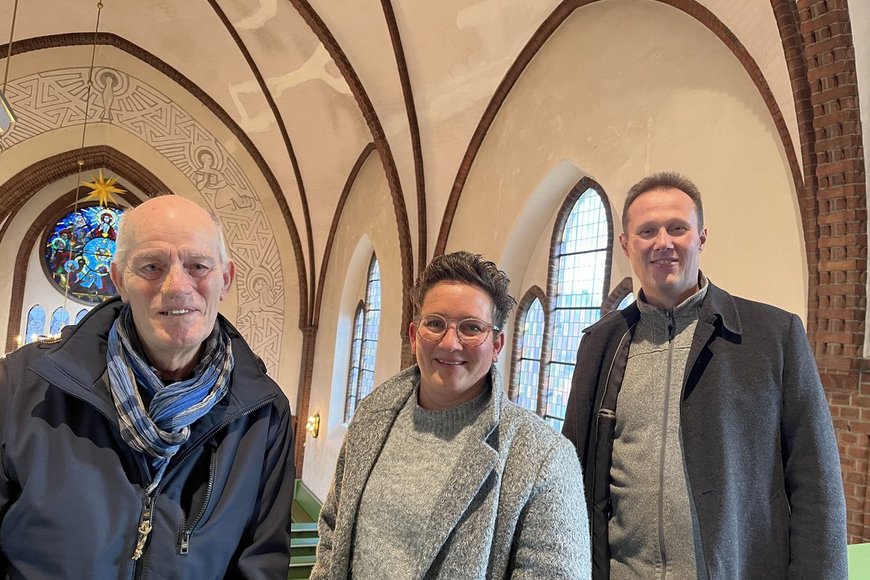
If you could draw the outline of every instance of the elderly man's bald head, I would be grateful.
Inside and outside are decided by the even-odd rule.
[[[201,213],[207,215],[214,225],[219,244],[218,250],[222,265],[226,268],[229,257],[222,226],[218,218],[211,210],[207,209],[192,201],[178,195],[165,195],[149,199],[137,207],[126,210],[122,215],[119,225],[113,262],[124,265],[129,253],[129,249],[135,245],[135,235],[137,222],[146,224],[164,211],[186,215]]]

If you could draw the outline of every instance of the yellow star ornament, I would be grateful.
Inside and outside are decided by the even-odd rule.
[[[91,193],[82,201],[98,201],[101,206],[107,207],[109,202],[118,205],[117,201],[112,194],[123,194],[127,191],[116,186],[117,178],[113,177],[105,179],[103,175],[102,168],[99,171],[99,177],[92,176],[93,182],[82,182],[82,185],[91,189]]]

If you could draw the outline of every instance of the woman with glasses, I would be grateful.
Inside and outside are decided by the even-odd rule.
[[[587,518],[580,465],[570,443],[538,417],[508,401],[495,363],[505,343],[502,329],[515,302],[508,293],[509,279],[494,263],[464,251],[435,258],[419,277],[412,296],[416,314],[409,330],[411,348],[417,363],[379,386],[357,408],[339,456],[333,483],[320,515],[317,560],[311,578],[411,579],[432,578],[456,579],[511,578],[581,579],[590,577],[590,553]]]

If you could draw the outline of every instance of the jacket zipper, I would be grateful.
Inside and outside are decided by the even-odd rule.
[[[182,523],[182,530],[179,537],[178,548],[179,555],[187,555],[189,551],[190,536],[204,515],[210,500],[214,481],[215,464],[216,452],[212,449],[209,462],[209,471],[208,482],[206,492],[199,512],[186,528]]]
[[[137,562],[134,571],[134,580],[141,580],[144,576],[145,562],[148,554],[147,547],[147,540],[150,533],[150,523],[153,516],[153,508],[157,498],[168,480],[170,475],[178,469],[192,454],[196,450],[217,433],[232,423],[272,403],[276,397],[270,398],[243,412],[222,422],[203,435],[194,445],[187,449],[174,465],[166,471],[161,482],[154,491],[150,504],[152,508],[149,513],[149,521],[148,532],[145,536],[142,548],[137,559],[135,551],[133,559]],[[148,496],[146,495],[145,505],[148,505]],[[137,539],[140,531],[137,527]]]

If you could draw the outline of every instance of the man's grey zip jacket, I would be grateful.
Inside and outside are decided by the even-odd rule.
[[[152,497],[146,497],[145,457],[129,448],[121,437],[105,373],[107,334],[123,303],[117,298],[96,307],[79,325],[67,328],[58,344],[37,343],[25,346],[0,361],[0,577],[36,579],[147,579],[286,578],[289,560],[288,524],[294,484],[292,423],[288,399],[265,373],[264,366],[226,319],[218,318],[231,339],[235,364],[228,393],[207,415],[192,425],[190,437],[170,462],[166,475]],[[151,526],[140,559],[132,559],[142,524]]]
[[[700,314],[684,374],[680,416],[685,461],[693,507],[697,515],[704,568],[709,579],[846,578],[846,514],[837,445],[827,402],[800,318],[774,307],[735,297],[710,283]],[[606,579],[609,575],[610,466],[618,399],[633,329],[640,316],[636,304],[609,314],[585,331],[579,350],[563,432],[575,445],[584,471],[585,487],[591,522],[594,579]]]

